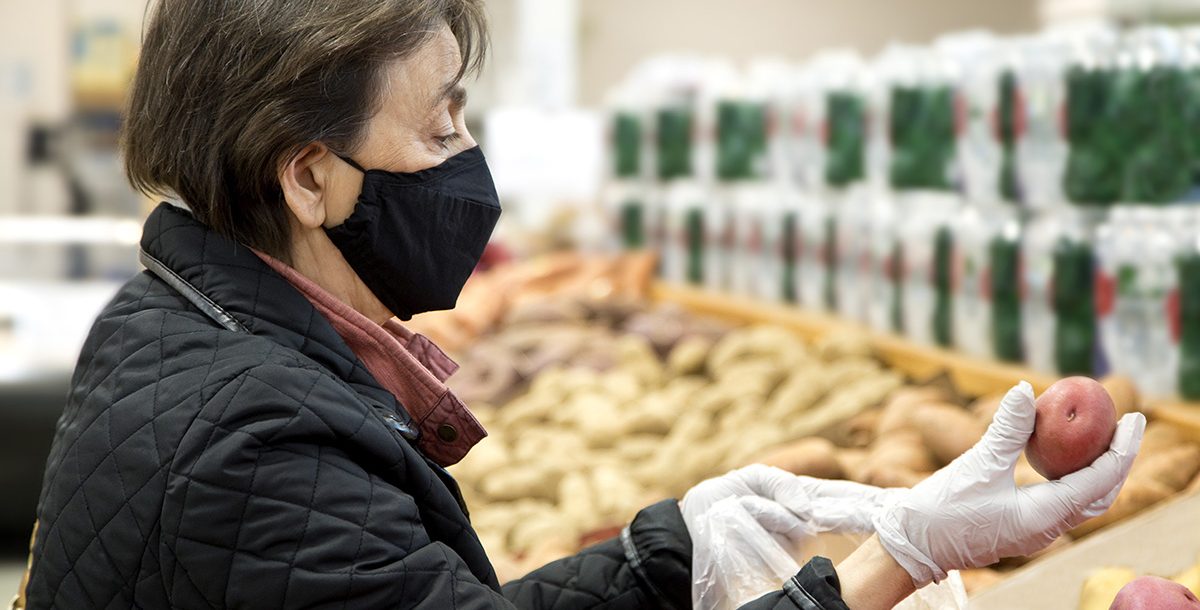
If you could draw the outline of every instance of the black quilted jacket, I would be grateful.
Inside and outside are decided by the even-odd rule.
[[[674,501],[645,508],[621,535],[501,587],[472,527],[453,478],[414,448],[414,429],[401,404],[379,386],[327,322],[306,299],[244,247],[216,235],[184,211],[164,204],[148,218],[142,243],[148,270],[131,280],[97,319],[77,364],[67,407],[60,421],[44,479],[28,597],[29,608],[282,608],[305,607],[471,609],[478,608],[687,608],[690,604],[690,541]],[[836,576],[826,564],[810,564],[785,589],[754,604],[762,608],[839,608]]]

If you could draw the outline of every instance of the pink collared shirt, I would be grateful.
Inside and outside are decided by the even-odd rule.
[[[383,388],[392,393],[412,418],[421,433],[417,443],[423,453],[442,466],[449,466],[461,460],[474,445],[487,435],[486,431],[465,405],[444,383],[458,369],[458,365],[425,336],[410,331],[394,318],[381,325],[375,323],[288,265],[263,253],[254,251],[262,260],[301,292],[327,320]]]

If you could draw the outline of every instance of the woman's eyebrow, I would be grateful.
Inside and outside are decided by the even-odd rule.
[[[453,106],[462,106],[466,103],[467,94],[459,79],[454,79],[443,86],[437,98],[437,102],[448,101]]]

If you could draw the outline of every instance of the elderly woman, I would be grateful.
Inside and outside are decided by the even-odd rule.
[[[1032,395],[1026,386],[1011,392],[984,442],[911,492],[800,478],[759,466],[702,483],[683,499],[648,506],[616,537],[501,586],[472,527],[456,483],[444,468],[460,459],[486,432],[443,383],[456,367],[433,345],[401,324],[416,313],[451,307],[489,238],[501,210],[485,160],[463,122],[463,75],[479,65],[487,36],[481,0],[159,0],[147,26],[124,137],[130,181],[147,192],[172,194],[187,207],[162,204],[147,219],[141,245],[146,271],[129,281],[98,318],[84,347],[46,471],[24,603],[31,608],[341,607],[346,608],[687,608],[692,604],[692,545],[710,544],[693,525],[718,501],[742,501],[764,528],[783,536],[811,527],[877,533],[837,569],[817,558],[777,590],[750,603],[753,608],[884,608],[953,568],[987,564],[1000,556],[1030,552],[1111,502],[1137,449],[1142,419],[1123,421],[1110,450],[1091,467],[1041,487],[1017,489],[1010,472],[1033,427]]]

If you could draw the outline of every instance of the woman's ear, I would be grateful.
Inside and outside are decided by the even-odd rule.
[[[321,227],[326,221],[328,201],[335,157],[323,143],[315,142],[304,147],[281,167],[278,178],[286,204],[302,227],[314,229]]]

